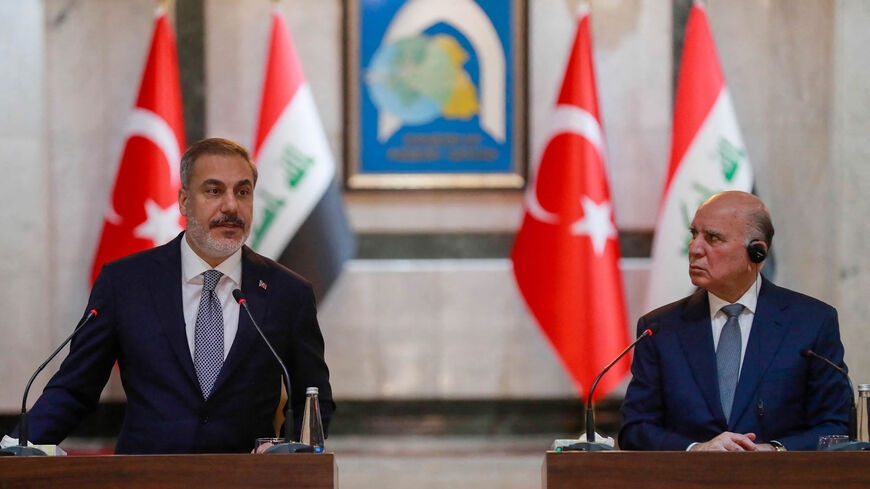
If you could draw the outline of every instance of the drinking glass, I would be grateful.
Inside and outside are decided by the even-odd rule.
[[[849,435],[820,435],[819,437],[817,449],[820,450],[829,450],[839,444],[849,442]]]
[[[273,437],[264,437],[260,438],[257,438],[255,442],[254,453],[263,453],[267,449],[276,444],[286,442],[285,438]]]

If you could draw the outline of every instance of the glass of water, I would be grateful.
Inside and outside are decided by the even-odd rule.
[[[831,450],[838,445],[849,441],[849,435],[821,435],[819,437],[817,449],[820,450]]]

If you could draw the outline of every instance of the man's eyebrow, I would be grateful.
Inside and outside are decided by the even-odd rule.
[[[702,234],[706,236],[715,237],[721,238],[724,234],[720,231],[713,229],[706,228],[700,229],[693,225],[688,226],[688,230],[692,233]]]
[[[234,187],[237,187],[247,185],[253,186],[253,182],[249,179],[243,179],[245,180],[241,180],[235,183]]]
[[[203,181],[202,185],[214,185],[225,186],[224,182],[218,179],[210,178],[212,179],[207,179]]]

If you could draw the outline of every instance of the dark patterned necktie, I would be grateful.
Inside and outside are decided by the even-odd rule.
[[[201,298],[195,325],[195,332],[194,365],[204,398],[208,399],[221,368],[224,360],[224,328],[222,308],[214,290],[223,273],[216,270],[209,270],[203,273],[204,280]]]
[[[740,327],[738,317],[745,307],[740,304],[730,304],[720,308],[727,316],[726,322],[721,332],[716,353],[720,398],[725,418],[729,420],[739,375],[742,344]]]

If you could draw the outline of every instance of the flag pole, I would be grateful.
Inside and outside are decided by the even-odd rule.
[[[155,18],[165,14],[170,21],[170,25],[174,24],[171,21],[172,20],[169,16],[170,11],[169,4],[170,0],[158,0],[157,3],[158,4],[155,13]]]

